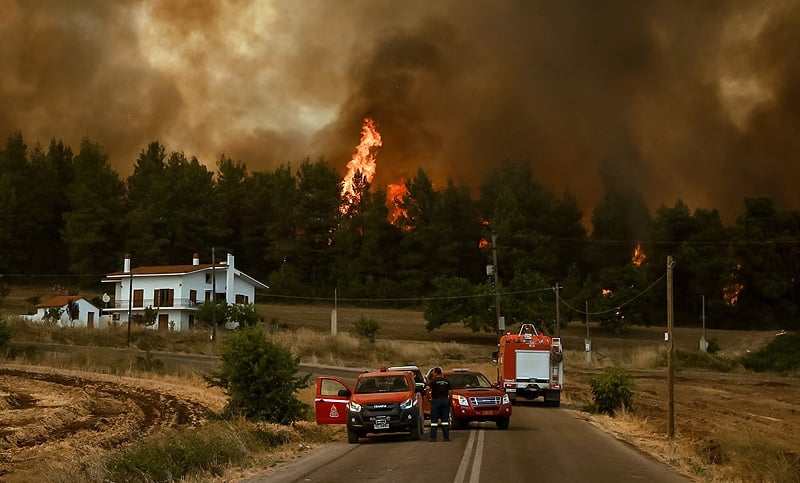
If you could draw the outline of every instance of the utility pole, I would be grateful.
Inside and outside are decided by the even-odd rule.
[[[498,337],[502,337],[505,330],[505,325],[504,320],[501,314],[500,301],[500,284],[499,273],[497,265],[497,247],[496,243],[497,235],[492,232],[492,243],[493,265],[493,273],[495,284],[495,303],[497,323],[498,333]]]
[[[212,294],[211,298],[212,306],[212,344],[215,345],[217,332],[216,315],[217,308],[216,293],[215,261],[215,247],[212,247]]]
[[[586,300],[585,303],[586,328],[585,349],[585,359],[587,363],[591,363],[591,342],[589,334],[589,317],[588,304],[588,300]]]
[[[127,346],[130,347],[131,331],[132,304],[133,284],[133,271],[132,266],[128,265],[130,275],[129,278],[129,297],[128,312],[127,335]]]
[[[556,337],[560,337],[560,315],[559,292],[560,288],[564,288],[559,286],[557,282],[554,287],[556,298]]]
[[[706,339],[705,320],[705,299],[703,294],[702,297],[702,311],[701,315],[702,327],[702,333],[700,341],[700,351],[707,352],[708,347],[708,343]]]
[[[667,332],[665,336],[667,343],[668,389],[668,437],[671,442],[674,437],[674,375],[673,354],[674,350],[673,335],[673,320],[674,316],[673,309],[673,270],[675,263],[670,254],[667,258]]]

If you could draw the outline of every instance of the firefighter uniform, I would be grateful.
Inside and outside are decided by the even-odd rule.
[[[450,394],[451,388],[450,384],[442,375],[440,368],[436,368],[429,384],[431,393],[430,436],[430,441],[436,441],[438,428],[441,427],[444,441],[449,441]]]

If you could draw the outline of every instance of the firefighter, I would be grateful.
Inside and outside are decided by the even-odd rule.
[[[449,436],[450,423],[449,419],[450,415],[450,395],[451,387],[449,382],[444,378],[440,367],[435,367],[429,385],[431,393],[430,434],[430,441],[436,441],[437,437],[437,430],[441,425],[443,436],[443,441],[450,441]]]

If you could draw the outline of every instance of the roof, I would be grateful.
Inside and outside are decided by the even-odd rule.
[[[145,266],[134,268],[129,272],[120,271],[111,273],[106,276],[111,277],[131,276],[131,272],[135,275],[153,275],[176,274],[186,274],[211,269],[213,265],[211,264],[200,264],[196,265],[190,264],[184,265]],[[217,263],[216,268],[221,270],[227,269],[227,265]]]
[[[119,271],[107,274],[105,278],[124,278],[132,276],[184,275],[204,271],[209,271],[213,268],[221,272],[225,271],[229,268],[227,264],[200,264],[196,265],[192,264],[187,264],[183,265],[144,266],[131,269],[131,272]],[[269,289],[267,285],[246,274],[240,270],[234,268],[234,274],[247,280],[253,285],[262,289]]]
[[[47,300],[41,303],[36,306],[38,308],[42,308],[61,307],[65,306],[71,302],[75,302],[82,299],[88,302],[85,297],[78,295],[60,295]]]

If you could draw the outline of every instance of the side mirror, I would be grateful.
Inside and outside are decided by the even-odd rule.
[[[351,393],[349,389],[342,389],[338,391],[337,395],[341,397],[345,397],[349,398],[351,397]]]
[[[494,351],[492,354],[492,362],[497,363],[499,358],[499,351]]]
[[[417,393],[424,394],[426,389],[424,385],[415,385],[415,392]]]

